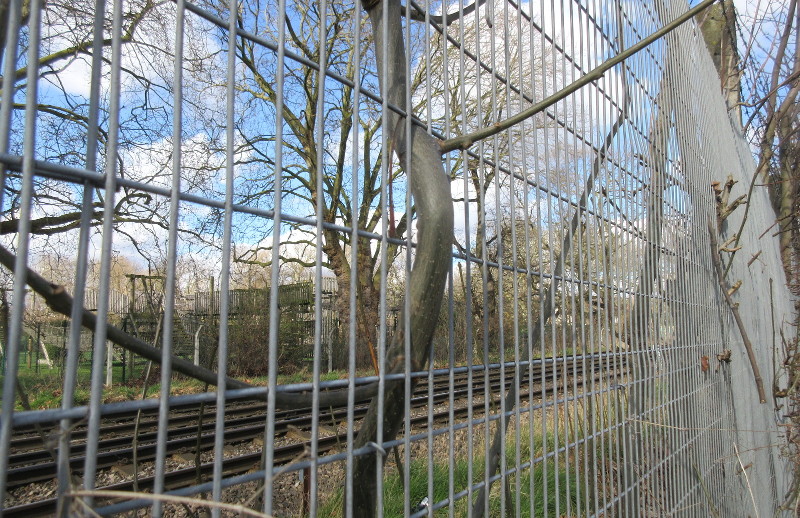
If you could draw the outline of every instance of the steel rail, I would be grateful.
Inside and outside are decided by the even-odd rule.
[[[49,480],[53,478],[56,468],[49,450],[41,449],[13,454],[9,461],[11,467],[8,485],[11,489]],[[238,412],[259,409],[254,413],[235,419],[226,419],[226,443],[235,444],[254,439],[262,435],[265,412],[262,405],[250,405],[233,409]],[[132,459],[134,455],[134,448],[130,446],[132,439],[130,435],[122,435],[112,438],[102,439],[98,445],[97,465],[99,469],[109,468]],[[193,451],[197,446],[197,416],[190,420],[188,416],[183,415],[178,417],[180,424],[169,429],[169,452]],[[150,431],[140,426],[137,441],[136,456],[141,461],[151,461],[155,456],[156,431],[157,421],[150,421]],[[286,433],[291,426],[302,429],[311,427],[311,412],[301,410],[276,420],[275,432],[279,434]],[[85,444],[72,444],[71,449],[70,467],[74,474],[80,472],[84,457]],[[434,404],[439,404],[449,399],[449,380],[441,378],[437,381],[432,398]],[[203,425],[200,440],[200,451],[212,448],[215,435],[213,421]],[[336,408],[320,413],[321,422],[326,422],[346,418],[347,408]],[[413,408],[425,407],[429,402],[428,387],[419,387],[411,403]],[[460,399],[466,397],[469,390],[466,378],[452,388],[454,395]],[[491,376],[491,391],[501,391],[499,372]],[[366,413],[367,405],[362,405],[355,408],[355,415],[360,418]],[[607,365],[607,360],[600,359],[595,362],[594,371],[598,371]],[[531,383],[542,383],[542,376],[537,372]],[[479,389],[483,390],[483,379],[476,383]],[[546,379],[553,379],[553,372],[548,372]],[[104,428],[101,436],[108,434],[108,428]],[[112,425],[111,430],[119,426]]]
[[[168,490],[174,490],[197,483],[199,469],[202,481],[210,479],[214,463],[210,462],[168,472],[164,475],[164,487]],[[51,498],[7,508],[4,512],[4,517],[27,517],[50,516],[56,508],[56,499]],[[239,475],[258,467],[261,459],[261,451],[224,459],[223,464],[223,471],[227,477]],[[294,463],[307,449],[311,441],[300,441],[291,444],[274,448],[274,466],[283,466]],[[344,432],[331,436],[318,438],[318,453],[326,453],[337,446],[344,445],[348,435]],[[453,409],[447,408],[433,413],[434,422],[449,422],[451,415],[460,418],[467,416],[470,411],[470,404]],[[544,379],[549,382],[544,389],[545,394],[555,394],[559,389],[553,371],[549,371]],[[133,481],[126,481],[97,489],[108,490],[133,491]],[[538,397],[543,393],[534,384],[541,383],[541,378],[530,383],[531,390],[520,393],[521,398]],[[411,426],[427,427],[429,418],[426,412],[411,417]],[[152,490],[154,477],[138,477],[139,490]],[[243,429],[241,441],[263,436],[263,421],[261,427],[254,427],[254,435],[248,435]],[[416,409],[428,405],[428,394],[413,399],[412,404]],[[619,371],[594,376],[598,378],[614,378],[625,374]],[[437,403],[448,400],[449,392],[438,393]],[[595,363],[594,373],[600,371],[607,363],[604,361]],[[502,396],[502,392],[494,392],[493,404],[498,404]],[[367,405],[356,409],[357,416],[363,416],[367,410]],[[577,383],[582,386],[586,381],[586,376],[581,376]],[[492,417],[477,418],[478,421],[488,422]],[[234,436],[236,432],[226,431],[226,438]],[[347,408],[339,410],[345,416]],[[170,452],[177,453],[170,445]],[[98,458],[98,470],[102,464]],[[190,437],[191,441],[196,441],[196,437]],[[147,446],[154,450],[155,445]],[[495,388],[499,389],[499,381]],[[511,380],[506,378],[508,384]]]

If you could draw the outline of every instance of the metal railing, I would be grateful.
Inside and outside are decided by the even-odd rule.
[[[726,214],[728,195],[745,194],[755,169],[738,121],[729,118],[706,46],[691,19],[606,71],[597,68],[680,17],[689,7],[677,0],[407,2],[328,0],[313,3],[260,0],[198,2],[11,0],[3,15],[3,72],[0,134],[3,290],[3,387],[0,420],[0,514],[111,515],[136,510],[157,516],[198,512],[286,516],[727,516],[772,514],[789,481],[778,447],[780,423],[770,403],[759,402],[754,371],[772,382],[774,349],[793,318],[775,241],[757,235],[775,219],[764,191],[749,192],[750,218],[734,260],[724,251],[742,211]],[[63,318],[63,358],[51,380],[35,379],[26,364],[30,329]],[[151,279],[147,334],[112,318],[135,279]],[[152,364],[137,371],[124,396],[108,384],[114,350]],[[80,366],[82,327],[92,330],[91,368]],[[720,257],[728,276],[719,283],[711,256]],[[731,296],[739,308],[729,307],[723,292],[742,280]],[[38,304],[25,303],[28,290],[37,292]],[[748,352],[743,328],[757,346]]]

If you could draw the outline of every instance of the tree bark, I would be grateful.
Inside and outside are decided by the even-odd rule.
[[[439,142],[418,126],[405,127],[400,115],[389,109],[384,112],[384,128],[395,128],[389,138],[402,166],[406,169],[417,215],[417,239],[416,256],[409,278],[410,328],[402,326],[394,335],[387,351],[383,375],[408,374],[408,369],[421,370],[427,366],[431,339],[438,319],[445,284],[451,264],[453,236],[453,210],[449,179],[443,168]],[[385,381],[383,397],[373,398],[354,445],[360,454],[354,459],[353,508],[355,516],[370,517],[375,515],[377,508],[377,477],[382,476],[382,459],[375,456],[382,443],[395,437],[402,422],[406,383],[413,389],[413,381],[407,378]],[[381,93],[387,103],[406,111],[406,68],[400,4],[397,0],[385,3],[367,0],[362,3],[369,16],[373,31]],[[407,352],[406,338],[410,330],[409,347]]]

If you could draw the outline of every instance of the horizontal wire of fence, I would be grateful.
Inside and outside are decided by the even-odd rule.
[[[0,212],[2,411],[0,415],[0,516],[24,515],[217,516],[728,516],[773,514],[789,484],[788,467],[779,455],[780,421],[763,392],[775,378],[773,351],[793,332],[790,300],[775,240],[757,235],[775,219],[766,193],[752,189],[744,234],[733,236],[743,216],[733,200],[746,193],[755,169],[739,120],[728,114],[713,64],[691,14],[689,5],[677,0],[382,2],[262,0],[198,1],[11,0],[0,18],[4,70],[0,106]]]

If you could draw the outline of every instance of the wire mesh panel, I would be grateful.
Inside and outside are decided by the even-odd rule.
[[[729,516],[772,513],[787,485],[786,468],[776,452],[779,422],[757,386],[773,382],[772,351],[793,318],[775,241],[756,235],[775,219],[765,192],[747,189],[755,167],[737,121],[729,119],[710,58],[691,17],[701,11],[676,0],[407,2],[363,0],[197,2],[13,0],[3,7],[3,76],[0,118],[3,374],[0,426],[0,515],[148,515],[393,516]],[[734,199],[748,193],[749,226],[738,229],[743,216]]]

